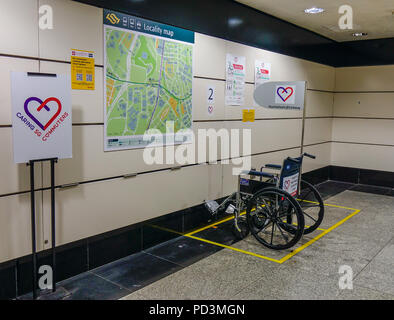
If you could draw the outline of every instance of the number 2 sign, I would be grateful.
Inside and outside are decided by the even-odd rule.
[[[214,114],[215,93],[215,87],[213,86],[208,86],[207,89],[207,113],[209,116],[213,116]]]

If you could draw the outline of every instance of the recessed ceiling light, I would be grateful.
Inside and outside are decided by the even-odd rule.
[[[365,32],[358,32],[356,33],[351,34],[355,37],[361,37],[366,36],[369,34]]]
[[[236,27],[242,24],[243,22],[243,20],[239,18],[233,17],[232,17],[228,19],[228,25],[231,27]]]
[[[305,13],[310,14],[316,14],[321,13],[325,11],[323,8],[311,7],[313,8],[308,8],[304,10]]]

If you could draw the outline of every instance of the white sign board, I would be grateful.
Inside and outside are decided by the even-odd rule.
[[[286,177],[283,180],[283,190],[289,193],[290,195],[295,196],[297,193],[298,185],[298,181],[299,173],[296,173],[296,174]]]
[[[255,60],[255,79],[254,77],[255,83],[255,89],[260,85],[270,80],[271,76],[271,64],[260,60]],[[259,106],[258,105],[255,100],[254,102],[255,106]]]
[[[24,72],[11,72],[12,121],[13,140],[14,160],[15,163],[25,163],[31,160],[54,158],[72,158],[72,131],[71,108],[71,81],[69,76],[61,75],[29,74]]]
[[[246,78],[246,61],[245,57],[241,56],[236,56],[228,53],[226,56],[226,79],[225,102],[226,106],[239,106],[244,104],[245,76]]]
[[[209,85],[207,88],[207,115],[209,116],[213,116],[214,114],[215,95],[215,86]]]
[[[306,81],[294,81],[292,82],[267,82],[263,83],[256,88],[254,92],[254,100],[261,106],[274,109],[302,110],[304,107],[305,99]]]

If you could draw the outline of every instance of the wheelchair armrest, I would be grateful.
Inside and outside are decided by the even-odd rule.
[[[247,173],[250,175],[262,177],[273,178],[276,176],[273,174],[268,173],[259,171],[251,170]]]
[[[271,164],[266,164],[265,167],[271,169],[275,169],[279,170],[283,167],[281,165]]]

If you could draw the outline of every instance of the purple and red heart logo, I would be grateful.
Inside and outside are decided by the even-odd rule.
[[[45,131],[52,122],[57,118],[60,113],[62,109],[62,107],[61,103],[58,98],[52,97],[48,98],[44,101],[36,97],[30,97],[25,101],[24,105],[24,109],[27,115],[44,131]],[[50,113],[51,109],[47,104],[52,101],[57,103],[57,109],[56,111],[50,119],[45,123],[40,122],[29,110],[29,105],[31,101],[35,101],[39,103],[40,104],[36,109],[39,113],[43,109]]]
[[[280,98],[285,102],[293,95],[294,91],[292,87],[286,87],[288,88],[280,87],[277,89],[277,93]]]

